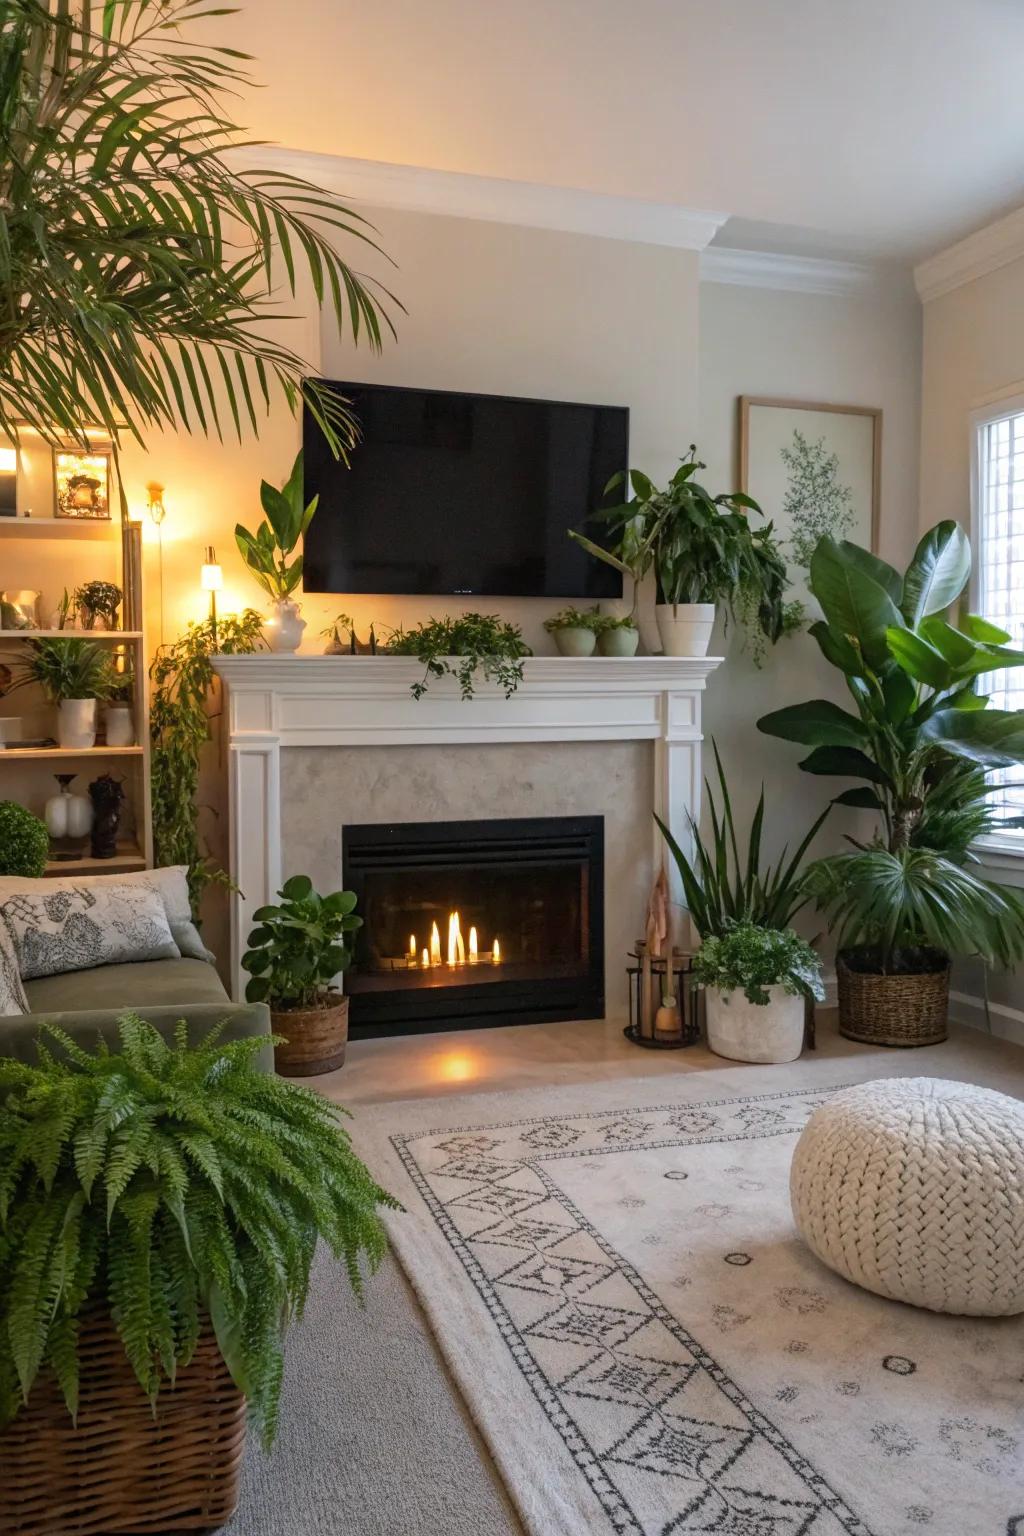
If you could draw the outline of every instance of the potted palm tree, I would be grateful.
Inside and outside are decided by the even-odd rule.
[[[357,1293],[386,1250],[378,1207],[395,1205],[354,1154],[338,1109],[316,1094],[255,1069],[265,1036],[221,1044],[214,1035],[190,1045],[183,1020],[169,1042],[135,1015],[120,1020],[118,1048],[85,1051],[51,1028],[37,1066],[0,1058],[0,1250],[5,1284],[0,1288],[0,1469],[5,1529],[75,1536],[221,1527],[237,1503],[246,1419],[268,1446],[276,1434],[285,1331],[302,1312],[318,1243],[342,1263]]]
[[[981,877],[972,867],[971,842],[996,824],[986,772],[1024,762],[1024,712],[991,709],[976,683],[983,673],[1024,665],[1024,653],[1008,646],[1009,634],[974,614],[952,615],[971,575],[970,545],[960,525],[948,520],[926,532],[904,574],[856,544],[822,538],[811,560],[810,587],[824,614],[810,629],[827,661],[843,674],[854,704],[850,710],[822,698],[772,712],[757,723],[766,733],[813,748],[799,766],[806,772],[863,781],[838,795],[837,803],[872,811],[878,820],[873,837],[854,841],[850,850],[817,861],[808,872],[808,886],[838,936],[837,968],[841,1030],[847,1037],[876,1045],[925,1045],[946,1038],[950,956],[963,954],[1008,967],[1024,953],[1024,901],[1018,892]]]
[[[303,485],[303,454],[300,449],[288,479],[280,491],[265,480],[261,482],[261,501],[266,517],[253,534],[240,524],[236,525],[235,535],[239,550],[249,570],[272,599],[275,613],[263,627],[270,649],[291,654],[299,648],[305,626],[298,603],[291,596],[302,578],[303,557],[300,552],[289,565],[288,559],[307,530],[318,505],[318,495],[305,504]]]
[[[291,1076],[316,1075],[334,1070],[343,1064],[347,1047],[349,999],[333,989],[332,982],[351,964],[352,952],[347,937],[361,926],[363,920],[354,913],[356,898],[352,892],[337,892],[321,897],[314,889],[308,875],[291,876],[278,893],[281,902],[257,908],[241,966],[251,975],[246,990],[247,1001],[268,1002],[276,1037],[275,1063],[279,1072]]]

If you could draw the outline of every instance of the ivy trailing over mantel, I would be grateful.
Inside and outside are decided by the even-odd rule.
[[[474,696],[474,684],[478,676],[500,686],[509,699],[523,679],[523,659],[533,653],[523,639],[520,627],[501,620],[496,616],[469,612],[455,618],[432,619],[409,630],[399,627],[391,633],[385,648],[387,654],[417,657],[425,667],[423,678],[413,683],[411,689],[414,698],[419,699],[427,692],[431,678],[440,678],[449,675],[457,679],[462,699],[467,700]]]

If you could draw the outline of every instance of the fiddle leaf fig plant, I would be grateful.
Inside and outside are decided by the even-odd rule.
[[[332,1005],[330,985],[334,977],[350,965],[353,953],[346,937],[362,926],[362,918],[354,914],[356,894],[343,891],[320,897],[308,876],[298,875],[288,879],[278,893],[281,902],[260,907],[252,914],[256,926],[249,934],[248,949],[240,962],[251,978],[246,989],[247,1001],[267,1001],[274,1010],[311,1010]]]
[[[250,572],[274,601],[282,601],[288,598],[298,585],[302,577],[303,559],[301,553],[289,564],[288,559],[307,530],[318,505],[318,494],[307,504],[304,500],[303,454],[300,449],[288,479],[281,490],[262,480],[260,494],[265,517],[253,534],[241,524],[236,525],[235,536],[239,550]]]
[[[867,947],[881,972],[900,968],[905,953],[926,948],[945,953],[964,953],[1009,966],[1024,953],[1024,904],[1017,893],[968,872],[971,841],[981,833],[1010,823],[996,821],[988,799],[994,787],[984,772],[1024,763],[1024,712],[993,709],[976,687],[980,675],[1024,665],[1024,652],[1011,647],[1009,634],[975,614],[956,617],[951,611],[967,585],[971,567],[970,545],[960,525],[946,520],[925,533],[905,574],[859,546],[826,536],[818,544],[810,564],[810,585],[824,616],[809,628],[827,661],[842,673],[853,707],[845,709],[828,699],[814,699],[769,713],[757,723],[765,733],[812,748],[799,766],[806,772],[863,781],[839,794],[835,803],[875,811],[880,821],[874,839],[811,866],[808,884],[840,933],[840,943]]]

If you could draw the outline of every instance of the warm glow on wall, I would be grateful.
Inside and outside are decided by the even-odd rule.
[[[17,472],[17,450],[12,447],[4,447],[0,449],[0,473],[7,474],[12,474]]]

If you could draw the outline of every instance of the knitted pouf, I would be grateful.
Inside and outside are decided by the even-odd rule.
[[[997,1316],[1024,1312],[1024,1104],[1003,1094],[970,1085],[929,1078],[878,1080],[840,1091],[812,1114],[793,1155],[790,1186],[793,1215],[802,1238],[822,1261],[845,1278],[878,1294],[940,1312]]]

